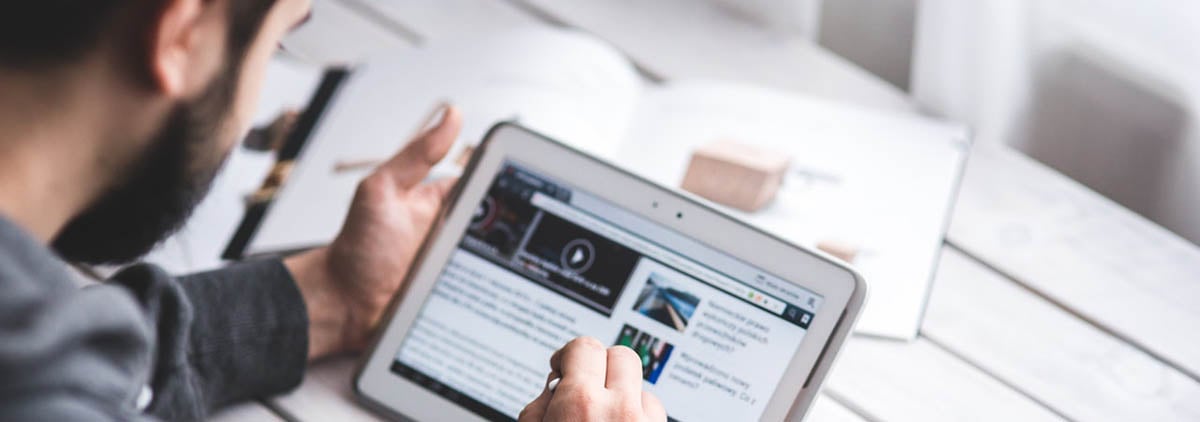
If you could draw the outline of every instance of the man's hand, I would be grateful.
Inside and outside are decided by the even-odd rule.
[[[547,380],[561,379],[553,392],[548,388],[522,411],[519,417],[519,422],[566,421],[622,421],[655,422],[666,421],[666,412],[658,399],[652,394],[642,390],[643,379],[641,361],[632,349],[622,346],[607,347],[597,340],[589,337],[582,337],[572,341],[553,355],[550,360],[551,372]]]
[[[461,116],[457,108],[444,106],[432,116],[421,132],[398,154],[380,166],[360,183],[342,230],[331,245],[289,258],[285,261],[303,295],[309,314],[309,360],[335,353],[358,350],[364,347],[389,302],[401,285],[454,179],[422,184],[432,167],[446,155],[461,130]]]

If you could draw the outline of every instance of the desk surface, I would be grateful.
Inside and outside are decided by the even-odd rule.
[[[851,338],[810,418],[815,421],[920,420],[1200,420],[1200,289],[1200,248],[1182,239],[1042,165],[1002,146],[977,146],[970,161],[919,339],[906,343],[863,337]],[[683,0],[638,1],[630,0],[327,0],[317,2],[317,17],[341,29],[321,32],[322,24],[294,39],[296,53],[320,60],[352,61],[372,52],[415,45],[427,40],[521,25],[556,25],[580,28],[607,40],[623,51],[652,79],[703,77],[741,80],[863,105],[916,112],[907,95],[809,42],[783,39],[699,2]],[[375,416],[353,404],[349,391],[351,357],[315,364],[300,389],[290,394],[236,407],[218,416],[219,421],[276,418],[305,420],[374,420]]]

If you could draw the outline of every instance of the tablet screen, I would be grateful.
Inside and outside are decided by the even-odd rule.
[[[517,163],[507,162],[492,184],[396,354],[390,370],[490,420],[511,420],[544,389],[551,354],[571,339],[582,335],[633,348],[642,359],[644,387],[661,398],[672,420],[758,420],[798,348],[822,300],[819,295],[785,281],[597,197],[541,176]]]

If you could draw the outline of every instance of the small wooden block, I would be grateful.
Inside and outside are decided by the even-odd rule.
[[[858,248],[852,245],[840,242],[832,241],[822,241],[817,244],[818,249],[846,262],[847,263],[853,263],[859,253]]]
[[[681,187],[683,189],[718,203],[749,212],[760,210],[774,198],[790,165],[790,158],[785,154],[757,147],[726,140],[721,140],[701,146],[694,151]]]

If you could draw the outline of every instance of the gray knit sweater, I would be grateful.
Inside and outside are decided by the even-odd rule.
[[[307,313],[300,293],[286,268],[277,260],[250,262],[213,272],[174,279],[151,264],[128,267],[104,284],[80,288],[64,263],[20,228],[0,216],[0,420],[136,420],[141,419],[200,420],[223,405],[282,392],[297,386],[303,376],[307,351]]]

